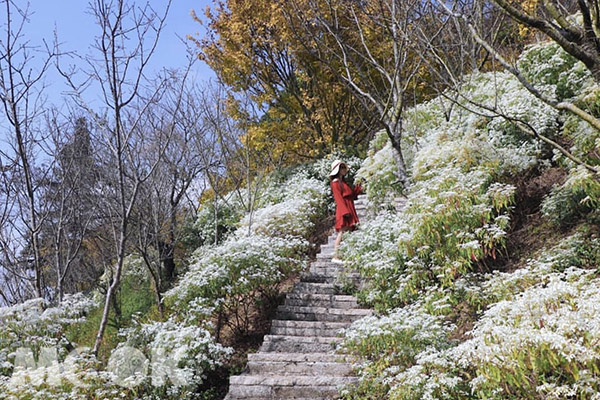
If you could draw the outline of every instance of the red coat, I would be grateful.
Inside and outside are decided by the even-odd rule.
[[[330,182],[334,199],[336,204],[336,218],[335,229],[338,231],[346,227],[353,229],[359,222],[359,220],[355,209],[354,202],[358,195],[362,193],[362,189],[359,185],[353,189],[345,182],[336,178]]]

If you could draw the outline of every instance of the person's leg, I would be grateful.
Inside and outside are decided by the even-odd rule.
[[[336,239],[334,243],[334,252],[332,260],[332,262],[337,263],[341,263],[343,262],[340,258],[339,259],[338,248],[341,242],[343,234],[347,229],[344,226],[343,228],[339,230]]]
[[[334,250],[337,251],[337,249],[339,246],[341,242],[343,233],[343,230],[339,230],[334,245]]]

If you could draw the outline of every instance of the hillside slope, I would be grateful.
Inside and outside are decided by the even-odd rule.
[[[359,387],[346,393],[345,399],[600,399],[600,341],[599,284],[600,248],[597,207],[600,199],[599,178],[516,126],[515,121],[530,126],[535,132],[558,141],[592,166],[600,163],[597,151],[600,134],[571,115],[562,114],[533,97],[509,73],[490,73],[468,76],[460,96],[448,94],[408,111],[406,147],[411,162],[412,186],[405,191],[409,204],[403,213],[384,212],[391,198],[400,194],[394,186],[392,150],[382,135],[373,142],[370,153],[357,175],[367,180],[375,217],[344,243],[345,259],[370,282],[359,294],[363,302],[376,308],[381,315],[357,321],[346,333],[345,350],[363,360],[357,365],[361,379]],[[521,56],[520,62],[545,90],[593,109],[598,91],[581,67],[553,44],[545,43],[534,46]],[[491,111],[501,109],[503,116]]]

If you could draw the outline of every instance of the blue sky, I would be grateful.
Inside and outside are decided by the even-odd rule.
[[[28,41],[30,45],[37,46],[41,51],[44,39],[50,46],[54,40],[54,34],[56,30],[62,51],[73,51],[83,56],[92,52],[90,47],[99,31],[89,10],[89,0],[16,0],[15,4],[22,8],[29,2],[29,19],[23,31],[23,39]],[[150,75],[165,68],[182,68],[187,64],[186,47],[180,38],[184,38],[188,35],[202,37],[204,33],[202,26],[191,17],[191,10],[195,10],[199,17],[204,18],[204,9],[208,6],[214,7],[213,0],[173,0],[157,49],[146,72]],[[63,78],[51,67],[45,76],[44,103],[54,105],[67,112],[65,105],[67,98],[65,94],[68,88]],[[190,77],[197,81],[203,81],[216,77],[206,64],[198,60],[191,71]],[[91,87],[83,94],[86,100],[93,108],[102,106],[100,91]],[[6,151],[7,136],[5,130],[9,128],[4,112],[0,109],[0,150]],[[149,0],[150,5],[157,10],[164,10],[165,0]],[[31,66],[35,69],[37,63],[44,58],[42,54],[36,54],[35,59]],[[146,0],[132,0],[141,6],[146,4]],[[1,13],[0,18],[5,18]]]
[[[31,16],[25,30],[25,37],[33,43],[41,44],[43,39],[51,43],[56,29],[62,51],[75,51],[81,55],[88,54],[98,30],[93,18],[89,11],[89,2],[85,0],[29,0]],[[182,67],[186,65],[186,57],[185,46],[180,40],[188,35],[203,36],[203,28],[199,23],[193,20],[190,14],[191,10],[195,10],[198,16],[203,17],[203,13],[206,6],[213,6],[212,0],[173,0],[157,50],[150,65],[151,70],[158,71],[164,67],[171,68]],[[60,78],[51,73],[46,83],[50,86],[47,94],[51,102],[60,102],[60,98],[54,98],[62,91]],[[196,62],[193,73],[196,78],[202,80],[214,77],[214,74],[207,65],[201,62]],[[165,0],[149,0],[150,5],[157,10],[164,10]],[[137,0],[136,3],[143,5],[146,1]],[[16,2],[21,5],[21,1]]]

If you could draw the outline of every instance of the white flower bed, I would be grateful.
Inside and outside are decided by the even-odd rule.
[[[324,185],[322,181],[309,177],[302,173],[294,175],[291,179],[286,181],[281,189],[282,198],[279,202],[267,205],[246,216],[241,221],[236,235],[247,234],[249,224],[251,233],[273,236],[290,236],[307,237],[314,227],[316,216],[320,215],[325,206],[328,187]]]
[[[222,366],[224,361],[233,353],[233,349],[225,347],[216,342],[211,332],[207,328],[188,322],[179,322],[172,318],[164,322],[155,322],[138,325],[132,328],[122,330],[121,334],[126,336],[127,340],[119,345],[116,350],[123,350],[140,349],[151,363],[151,384],[155,387],[167,386],[167,377],[170,381],[170,384],[182,391],[188,390],[201,385],[206,378],[206,373]],[[120,357],[115,361],[126,365],[129,360],[125,357]]]
[[[76,380],[81,371],[73,357],[69,357],[71,344],[64,335],[65,331],[70,325],[83,322],[87,313],[95,304],[92,300],[80,293],[65,296],[64,301],[52,308],[42,299],[33,299],[11,307],[0,308],[0,398],[2,393],[13,394],[14,398],[65,399],[70,397],[57,389],[62,383]]]
[[[200,252],[195,255],[195,262],[189,266],[189,270],[174,288],[166,293],[165,297],[174,303],[180,312],[184,312],[187,308],[187,301],[193,301],[208,306],[217,306],[228,297],[240,294],[250,294],[254,290],[267,290],[276,285],[289,274],[298,272],[306,266],[306,259],[302,251],[309,245],[304,239],[293,237],[281,238],[258,235],[232,237],[220,246],[212,248],[202,248]]]

